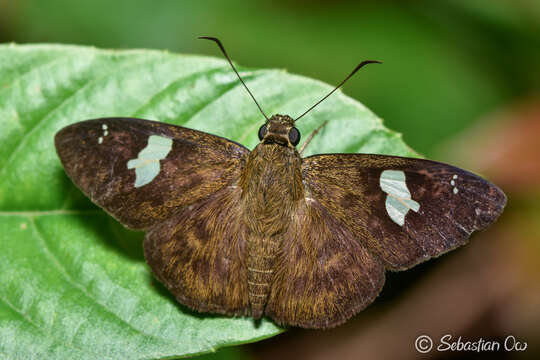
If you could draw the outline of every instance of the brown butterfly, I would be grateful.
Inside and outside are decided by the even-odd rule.
[[[313,328],[328,328],[341,324],[373,301],[383,286],[386,270],[401,271],[464,244],[473,231],[486,228],[501,214],[506,203],[506,195],[493,184],[473,174],[453,166],[428,160],[368,154],[325,154],[302,158],[296,148],[301,136],[293,119],[285,115],[265,116],[267,120],[258,132],[260,142],[252,151],[233,141],[198,131],[158,122],[131,118],[107,118],[84,121],[62,129],[55,137],[56,149],[67,173],[76,185],[96,203],[129,228],[147,231],[144,243],[145,256],[155,276],[172,292],[179,302],[195,310],[236,316],[269,317],[279,324]],[[216,42],[245,86],[218,39],[207,37]],[[361,67],[374,61],[362,63],[322,101],[339,87]]]

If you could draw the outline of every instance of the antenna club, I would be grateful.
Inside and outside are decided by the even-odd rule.
[[[227,53],[223,45],[219,39],[214,37],[204,36],[199,36],[198,39],[204,39],[214,41],[219,47],[225,57],[236,74],[238,78],[245,88],[257,106],[260,111],[267,121],[269,120],[267,116],[264,112],[259,104],[245,83],[236,69],[230,58]]]
[[[294,120],[295,122],[305,115],[323,101],[338,89],[350,78],[361,68],[366,65],[369,64],[373,63],[382,64],[382,62],[381,61],[373,60],[365,60],[358,64],[348,76],[331,91],[325,96],[302,114]]]

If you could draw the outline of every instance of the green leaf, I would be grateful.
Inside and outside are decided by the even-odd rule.
[[[96,117],[127,116],[160,120],[214,133],[253,147],[257,142],[257,129],[262,123],[261,115],[224,60],[143,50],[131,51],[107,51],[86,47],[47,45],[22,45],[0,44],[0,225],[0,355],[12,358],[152,359],[185,356],[213,351],[220,347],[254,341],[278,334],[282,330],[267,319],[256,325],[250,318],[232,318],[195,313],[176,303],[169,293],[152,278],[141,251],[142,234],[126,230],[104,212],[93,205],[74,187],[66,176],[56,155],[53,143],[54,133],[68,124]],[[397,134],[384,128],[381,121],[362,105],[338,91],[298,123],[304,138],[324,120],[330,121],[308,148],[308,154],[323,152],[361,152],[414,155]],[[267,113],[282,113],[298,116],[332,88],[323,83],[277,70],[241,70],[241,74]]]

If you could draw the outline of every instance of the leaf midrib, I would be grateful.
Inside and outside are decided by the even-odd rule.
[[[100,210],[71,210],[59,209],[57,210],[45,210],[23,211],[0,211],[0,217],[17,216],[28,217],[30,218],[40,216],[46,216],[69,215],[102,215],[104,211]]]

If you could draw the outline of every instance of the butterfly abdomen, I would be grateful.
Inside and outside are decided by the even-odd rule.
[[[241,180],[243,191],[243,215],[246,231],[246,244],[247,286],[252,315],[256,319],[262,316],[269,296],[272,290],[272,284],[276,270],[276,261],[283,247],[283,236],[289,227],[296,201],[303,193],[303,188],[300,169],[301,161],[297,153],[289,148],[278,145],[268,145],[260,144],[250,155]]]
[[[280,247],[279,241],[275,238],[263,237],[253,234],[247,241],[247,268],[248,276],[247,276],[249,300],[251,306],[252,316],[257,319],[262,316],[271,289],[271,285],[273,278],[275,259]]]

